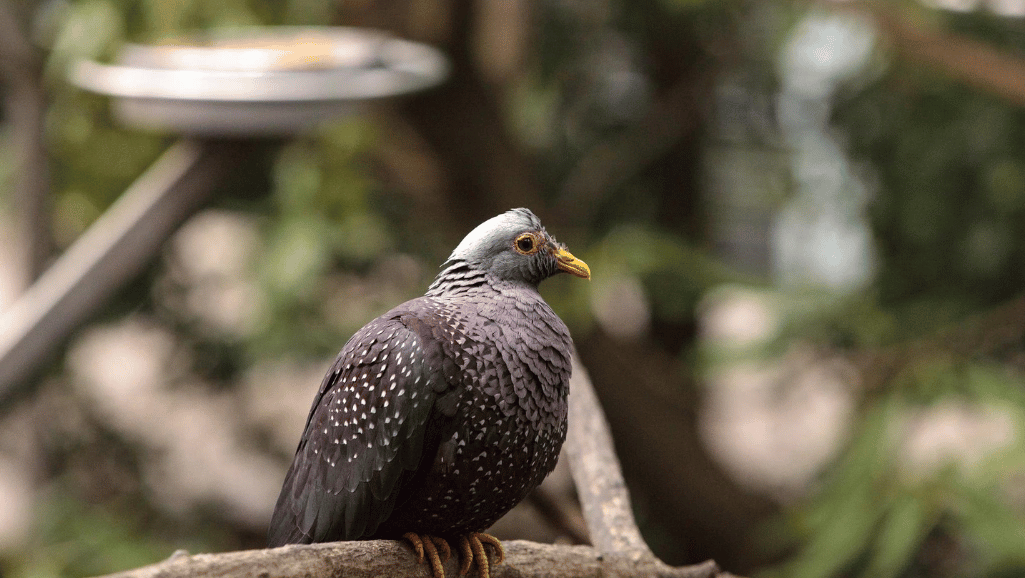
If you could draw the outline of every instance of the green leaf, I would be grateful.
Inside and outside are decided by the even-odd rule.
[[[868,578],[896,578],[912,561],[918,547],[929,531],[932,525],[927,508],[920,497],[912,494],[903,494],[895,499],[883,518],[874,540],[868,566],[862,575]]]
[[[958,519],[968,540],[973,543],[975,550],[985,561],[985,565],[994,568],[1015,568],[1025,572],[1025,518],[1020,511],[1015,511],[1002,498],[1002,493],[991,488],[967,485],[959,487],[960,510]]]
[[[793,578],[819,578],[836,575],[853,564],[869,548],[875,528],[884,511],[881,503],[870,487],[862,487],[859,492],[849,495],[830,512],[830,517],[809,538],[805,546],[784,569],[783,575]]]

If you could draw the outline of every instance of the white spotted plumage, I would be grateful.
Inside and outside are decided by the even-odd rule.
[[[516,210],[489,220],[466,235],[425,296],[405,303],[371,322],[349,340],[323,382],[311,410],[303,436],[279,498],[271,528],[270,544],[397,536],[409,531],[449,536],[485,529],[532,490],[554,467],[566,430],[566,399],[571,345],[568,330],[537,293],[536,282],[502,278],[502,269],[480,269],[494,251],[512,251],[503,239],[525,228],[544,233],[530,211]],[[538,270],[549,276],[554,268],[523,266],[516,274]]]

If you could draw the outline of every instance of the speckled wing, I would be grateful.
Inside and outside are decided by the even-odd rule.
[[[344,347],[323,382],[314,403],[292,465],[287,474],[271,523],[269,545],[362,539],[372,535],[393,510],[402,486],[419,466],[424,453],[425,433],[435,400],[448,386],[444,373],[441,348],[429,328],[415,313],[417,299],[377,318],[354,335]]]

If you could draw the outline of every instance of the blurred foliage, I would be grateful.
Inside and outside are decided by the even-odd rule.
[[[272,170],[272,188],[269,209],[265,215],[264,243],[266,247],[258,264],[256,274],[269,300],[269,323],[253,342],[258,348],[255,357],[292,350],[334,353],[340,341],[364,323],[356,319],[342,327],[334,326],[333,319],[324,317],[323,306],[330,300],[329,272],[340,268],[365,271],[387,251],[396,247],[397,240],[372,203],[373,184],[359,167],[359,159],[372,145],[372,131],[366,122],[357,120],[328,127],[314,137],[290,143],[280,152]]]
[[[879,266],[870,286],[855,292],[785,287],[773,303],[783,319],[774,340],[731,355],[771,359],[795,342],[809,342],[844,355],[927,338],[938,330],[1025,292],[1025,110],[911,64],[893,60],[870,77],[849,79],[833,104],[831,126],[873,190],[867,214]],[[1013,349],[958,356],[940,346],[925,350],[879,390],[861,392],[846,444],[812,486],[762,531],[763,547],[778,562],[760,576],[831,577],[1008,576],[1025,574],[1025,508],[1021,496],[1025,467],[1025,378],[1020,345]],[[150,274],[154,286],[125,295],[121,308],[145,310],[174,328],[194,353],[194,370],[219,383],[229,383],[260,360],[285,356],[328,357],[366,320],[424,289],[449,243],[432,223],[418,225],[403,201],[372,170],[371,157],[386,137],[372,120],[357,117],[286,143],[270,155],[263,185],[218,202],[256,223],[256,254],[247,256],[238,281],[253,299],[246,327],[231,330],[210,323],[192,307],[195,290],[170,254]],[[773,121],[755,113],[779,88],[774,63],[789,30],[807,12],[802,4],[650,0],[590,3],[549,1],[536,3],[529,62],[503,98],[507,126],[536,166],[548,201],[559,203],[560,187],[582,158],[638,127],[658,105],[658,98],[696,62],[714,72],[718,96],[693,105],[702,146],[684,152],[692,157],[726,159],[708,152],[725,147],[786,163]],[[124,41],[148,41],[196,28],[258,24],[329,24],[336,20],[336,5],[313,0],[56,0],[35,5],[31,35],[44,48],[50,101],[47,122],[56,242],[67,247],[167,147],[170,138],[123,129],[111,120],[106,100],[71,88],[61,79],[77,57],[110,59]],[[653,324],[688,326],[711,287],[740,282],[770,292],[765,270],[747,271],[711,247],[708,230],[731,209],[691,191],[659,189],[688,159],[671,156],[626,176],[601,196],[571,246],[596,272],[591,285],[553,280],[544,294],[579,336],[597,330],[601,296],[640,286],[640,306]],[[219,532],[198,532],[190,543],[144,521],[151,514],[140,489],[130,499],[97,507],[73,492],[74,481],[58,477],[39,500],[38,530],[24,552],[3,556],[3,574],[15,577],[97,574],[151,562],[182,546],[202,551],[235,544]],[[1017,441],[964,468],[952,458],[929,470],[909,469],[903,442],[915,417],[946,408],[1003,416]],[[1022,23],[983,12],[959,14],[929,11],[938,26],[983,40],[1011,54],[1025,54]],[[696,197],[682,226],[665,202]],[[773,181],[770,200],[747,205],[770,208],[778,201],[780,184]],[[688,360],[693,342],[668,352]],[[0,163],[0,182],[10,179],[10,162]],[[742,182],[741,196],[767,187]],[[725,110],[750,116],[723,119]],[[13,155],[4,136],[3,159]],[[735,96],[740,106],[721,106]],[[691,183],[714,189],[700,178]]]
[[[828,576],[1017,576],[1025,563],[1025,525],[1020,511],[1015,512],[1013,482],[1025,468],[1025,454],[1020,445],[1010,445],[988,455],[979,463],[960,465],[954,451],[926,469],[907,462],[912,459],[905,444],[915,416],[925,415],[941,406],[967,411],[995,411],[1009,423],[1016,438],[1025,424],[1025,398],[1019,375],[1008,375],[1004,368],[977,364],[953,364],[948,360],[923,361],[899,381],[899,391],[886,393],[865,406],[847,447],[822,480],[822,488],[807,505],[793,510],[771,533],[777,539],[785,537],[792,542],[773,546],[796,551],[791,560],[765,576],[811,577]]]
[[[822,477],[820,489],[768,533],[789,541],[774,545],[791,553],[791,559],[766,576],[1013,576],[1025,574],[1025,514],[1019,492],[1025,464],[1021,441],[1025,430],[1025,374],[1016,359],[1022,343],[994,350],[967,351],[930,337],[956,326],[967,315],[983,312],[1025,291],[1025,239],[1020,228],[1025,202],[1025,109],[952,81],[935,71],[892,59],[885,73],[867,84],[855,82],[835,101],[833,125],[875,189],[867,212],[877,248],[878,272],[870,292],[840,299],[827,297],[790,320],[783,339],[809,339],[849,350],[878,348],[912,340],[916,357],[881,390],[865,394],[847,445]],[[998,450],[968,467],[953,453],[923,473],[910,465],[900,441],[911,435],[908,418],[952,407],[969,412],[998,412],[1010,436]],[[967,13],[937,12],[933,16],[941,27],[977,38],[1017,56],[1025,50],[1021,21],[980,11]],[[1000,322],[981,331],[1001,332]]]
[[[91,508],[87,502],[76,497],[74,484],[58,482],[50,486],[40,501],[41,509],[37,514],[38,533],[22,554],[5,559],[4,575],[14,578],[27,578],[43,576],[93,576],[108,573],[116,569],[140,567],[168,557],[170,552],[218,541],[200,538],[160,537],[160,530],[147,523],[146,508],[124,504],[116,508]]]
[[[1025,213],[1025,111],[993,96],[951,81],[934,71],[895,61],[884,77],[859,91],[840,97],[835,116],[836,125],[843,129],[852,156],[867,161],[878,186],[869,211],[881,260],[878,300],[885,306],[899,311],[918,330],[926,329],[925,322],[942,324],[1020,293],[1025,284],[1025,242],[1017,227]],[[1025,49],[1020,21],[980,12],[967,14],[949,13],[944,20],[952,31],[969,33],[1015,54]]]

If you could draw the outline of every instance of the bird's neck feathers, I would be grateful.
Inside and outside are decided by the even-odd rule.
[[[464,260],[451,258],[442,265],[442,269],[427,290],[426,295],[431,296],[436,296],[475,292],[492,292],[512,288],[524,289],[529,293],[539,294],[537,285],[524,282],[517,282],[498,279],[468,262]]]

